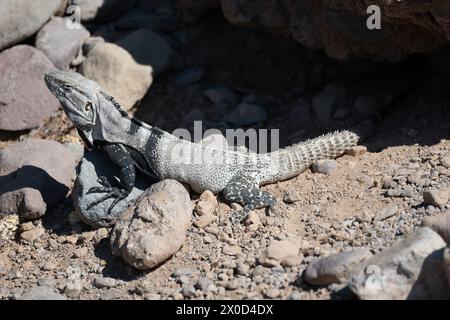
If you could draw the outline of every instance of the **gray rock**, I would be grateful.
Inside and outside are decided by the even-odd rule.
[[[136,185],[130,194],[123,200],[118,202],[108,216],[107,211],[114,199],[109,199],[95,206],[88,210],[87,207],[91,203],[105,194],[97,193],[87,194],[88,190],[93,187],[101,187],[98,179],[101,175],[111,179],[117,175],[117,169],[105,155],[101,153],[93,151],[87,152],[78,165],[77,170],[77,177],[74,188],[72,192],[72,197],[77,214],[79,215],[83,222],[95,228],[106,227],[112,226],[120,216],[137,197],[143,193],[145,189],[150,183],[141,175],[137,175]]]
[[[111,248],[114,255],[122,257],[127,263],[138,269],[144,270],[153,268],[161,264],[181,248],[185,241],[187,230],[191,223],[193,209],[189,195],[185,188],[178,182],[174,180],[163,180],[147,189],[137,200],[135,204],[125,211],[113,229],[111,239]]]
[[[379,221],[381,221],[389,218],[393,216],[398,213],[398,206],[396,205],[389,205],[376,213],[373,219],[374,222]]]
[[[219,107],[231,107],[235,106],[237,102],[237,98],[235,93],[230,89],[224,86],[213,86],[203,92],[203,95],[214,104]]]
[[[319,94],[313,98],[312,103],[313,111],[316,116],[318,121],[326,123],[329,121],[334,111],[337,109],[338,105],[347,94],[347,89],[343,88],[333,85],[329,85]]]
[[[174,12],[166,12],[162,13],[154,12],[140,8],[136,8],[121,16],[114,24],[118,29],[129,30],[143,29],[147,28],[159,32],[171,32],[176,30],[178,26],[178,18]]]
[[[355,104],[355,108],[360,115],[365,116],[369,116],[374,114],[379,111],[380,107],[380,106],[377,101],[376,97],[375,97],[371,95],[365,95],[358,97],[355,101],[354,106]]]
[[[331,159],[328,159],[324,160],[318,160],[313,163],[311,167],[312,171],[316,173],[330,174],[334,171],[338,169],[338,165],[336,161]]]
[[[93,285],[98,288],[111,288],[117,286],[117,282],[114,278],[104,277],[96,277],[93,281]]]
[[[433,216],[429,216],[425,217],[423,221],[423,225],[428,227],[430,228],[439,234],[444,240],[444,241],[449,242],[450,240],[450,214],[447,212],[443,213],[441,213]]]
[[[81,292],[83,289],[83,284],[81,280],[77,279],[69,279],[68,281],[67,279],[64,289],[64,294],[68,297],[74,299],[78,298],[81,293]]]
[[[144,97],[153,81],[152,72],[152,68],[149,66],[138,64],[128,52],[119,46],[111,43],[96,43],[88,53],[86,58],[80,68],[80,72],[86,77],[97,82],[109,94],[116,98],[125,110],[129,110],[139,101]]]
[[[237,126],[245,126],[260,123],[266,120],[268,115],[266,110],[262,107],[254,104],[240,103],[236,109],[231,113],[225,116],[224,121],[232,125]]]
[[[289,240],[282,240],[280,241],[272,241],[266,248],[263,255],[260,260],[260,263],[264,266],[270,267],[274,267],[282,265],[288,267],[299,265],[301,261],[299,253],[299,248],[296,244]]]
[[[79,29],[68,28],[68,22],[70,21],[68,18],[54,17],[37,33],[35,44],[36,48],[44,52],[57,68],[62,69],[68,69],[71,63],[77,55],[83,43],[91,35],[81,24]]]
[[[424,203],[428,205],[432,205],[438,207],[442,207],[448,202],[449,198],[449,190],[445,189],[432,189],[430,190],[425,190],[423,193],[423,197]]]
[[[75,5],[79,6],[81,13],[81,21],[88,21],[103,22],[110,21],[114,20],[122,14],[130,9],[136,4],[137,0],[121,1],[123,0],[70,0],[68,5]]]
[[[46,286],[36,286],[18,298],[18,300],[66,300],[66,298],[52,289]]]
[[[40,51],[28,45],[19,45],[0,53],[0,130],[16,131],[30,129],[34,128],[40,125],[44,119],[48,117],[57,110],[60,105],[58,101],[47,88],[43,79],[45,73],[55,69],[50,60]]]
[[[316,260],[308,264],[304,276],[307,282],[313,285],[322,286],[329,285],[333,283],[345,283],[354,268],[362,262],[372,256],[372,255],[369,249],[356,249],[351,251],[340,253]]]
[[[65,146],[55,141],[34,139],[29,139],[10,146],[0,151],[0,209],[1,215],[17,214],[24,220],[33,219],[43,216],[47,209],[51,208],[63,201],[72,184],[72,177],[75,167],[75,163],[74,158]]]
[[[388,249],[367,260],[352,273],[349,284],[350,289],[361,299],[427,299],[448,298],[446,284],[441,280],[445,277],[441,267],[443,256],[443,249],[446,245],[440,236],[428,227],[423,227]]]
[[[204,69],[200,67],[192,67],[187,69],[186,69],[177,74],[171,79],[170,84],[175,88],[180,88],[190,86],[200,81],[205,75],[206,74]]]
[[[18,0],[0,0],[0,51],[10,46],[20,42],[36,33],[45,23],[58,9],[61,3],[61,0],[44,0],[40,1]]]
[[[12,267],[12,264],[10,259],[6,254],[0,253],[0,276],[2,276],[7,275],[10,271]]]
[[[204,293],[206,294],[216,289],[216,287],[211,279],[207,277],[202,277],[200,278],[199,278],[195,286],[196,288],[200,290]]]
[[[184,297],[193,297],[195,295],[196,291],[196,289],[191,285],[186,285],[185,287],[184,285],[181,292]]]
[[[173,57],[173,52],[167,41],[162,36],[155,32],[148,29],[140,29],[129,34],[124,38],[116,43],[130,53],[133,58],[140,64],[144,65],[151,66],[155,74],[161,73],[167,70],[172,63]]]

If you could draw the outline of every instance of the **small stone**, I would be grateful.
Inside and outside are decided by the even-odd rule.
[[[47,263],[46,261],[42,268],[45,271],[51,271],[55,269],[56,269],[57,265],[56,263],[55,265],[55,263],[51,261],[47,261]]]
[[[199,278],[196,284],[196,288],[200,290],[204,293],[206,294],[210,292],[215,290],[216,288],[213,282],[210,278],[206,277],[202,277],[200,278]]]
[[[440,160],[440,164],[445,167],[445,168],[450,169],[450,156],[448,155],[443,156]]]
[[[365,116],[369,116],[375,114],[380,108],[380,106],[377,101],[375,96],[370,95],[365,95],[358,97],[355,101],[355,108],[360,115]]]
[[[225,116],[224,121],[234,126],[247,126],[253,124],[261,123],[266,120],[268,115],[266,110],[262,107],[254,104],[240,103],[236,109],[231,113]]]
[[[238,261],[236,264],[236,270],[237,274],[244,276],[247,276],[250,270],[250,267],[246,264],[241,261]]]
[[[283,192],[283,202],[290,204],[301,200],[301,198],[298,193],[295,193],[291,190],[287,190]]]
[[[449,191],[446,189],[433,189],[431,190],[425,190],[423,193],[423,199],[424,203],[428,205],[432,205],[438,207],[442,207],[448,202],[449,198]]]
[[[208,226],[213,223],[216,219],[216,216],[212,214],[206,214],[200,216],[195,219],[194,223],[193,223],[195,227],[202,229]]]
[[[74,245],[78,242],[78,236],[72,235],[70,235],[65,237],[65,242]]]
[[[225,255],[236,256],[241,254],[241,248],[239,246],[235,245],[229,246],[231,245],[228,245],[224,247],[222,251]]]
[[[357,157],[361,156],[367,152],[367,148],[366,146],[356,145],[358,146],[354,146],[347,150],[346,153],[347,154],[351,156]]]
[[[280,290],[275,288],[270,288],[264,292],[264,294],[267,298],[271,299],[275,299],[279,297],[281,294]]]
[[[10,271],[12,267],[12,265],[11,261],[7,255],[6,254],[0,253],[0,276],[2,276],[7,275]]]
[[[47,286],[36,286],[18,298],[18,300],[66,300],[66,298]]]
[[[88,249],[86,247],[82,247],[80,248],[79,248],[75,250],[74,251],[74,257],[78,258],[82,258],[86,256],[88,252]]]
[[[226,283],[225,286],[228,290],[235,290],[244,287],[246,282],[246,278],[244,277],[237,277]]]
[[[279,241],[273,241],[267,246],[261,259],[260,258],[260,263],[265,266],[270,267],[274,267],[282,265],[293,266],[289,264],[296,260],[295,264],[300,263],[299,248],[296,244],[289,240],[283,240]]]
[[[374,222],[385,220],[397,214],[398,212],[398,206],[396,205],[389,205],[376,213],[373,219]]]
[[[102,240],[108,237],[109,233],[108,229],[104,228],[99,228],[95,233],[94,240],[95,244],[99,244]]]
[[[366,249],[356,249],[351,251],[340,253],[316,260],[308,264],[304,277],[307,282],[313,285],[322,286],[329,285],[333,283],[345,283],[355,267],[372,256],[370,250]]]
[[[336,161],[334,160],[328,159],[324,159],[326,160],[318,160],[313,163],[311,168],[313,172],[318,173],[326,174],[328,175],[332,173],[334,171],[338,169],[338,165]]]
[[[97,288],[101,289],[104,288],[111,288],[117,286],[117,282],[115,279],[107,277],[95,277],[93,281],[93,285]]]
[[[189,298],[195,296],[196,291],[194,287],[195,286],[189,285],[185,286],[183,286],[181,293],[185,298]]]
[[[26,241],[31,242],[35,241],[38,239],[45,233],[43,229],[41,228],[34,228],[34,229],[27,231],[23,232],[20,234],[20,238]]]
[[[207,190],[202,193],[196,206],[195,210],[200,216],[205,215],[213,215],[216,208],[218,204],[217,200],[213,193],[211,191]]]
[[[75,299],[76,298],[78,298],[81,293],[81,292],[83,289],[83,285],[81,280],[76,279],[74,280],[67,280],[64,289],[64,293],[67,297]]]

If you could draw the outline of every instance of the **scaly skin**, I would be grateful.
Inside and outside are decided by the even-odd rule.
[[[101,178],[102,188],[92,188],[89,192],[107,193],[103,197],[91,204],[91,207],[108,198],[115,199],[109,210],[119,201],[125,198],[134,186],[136,168],[148,175],[155,176],[160,179],[172,179],[189,184],[198,193],[208,190],[217,193],[222,192],[226,200],[241,203],[245,207],[232,215],[233,222],[242,221],[253,208],[264,206],[274,207],[275,199],[272,195],[259,189],[260,185],[271,183],[293,177],[304,171],[316,160],[334,158],[340,155],[359,141],[359,135],[349,131],[336,132],[313,139],[267,154],[246,153],[238,151],[212,148],[201,144],[195,144],[178,138],[162,130],[139,121],[122,110],[118,103],[95,82],[87,79],[77,73],[60,71],[54,71],[45,75],[45,80],[49,89],[60,101],[67,115],[73,123],[88,146],[100,149],[108,154],[112,161],[121,168],[119,188],[111,186],[105,176]]]

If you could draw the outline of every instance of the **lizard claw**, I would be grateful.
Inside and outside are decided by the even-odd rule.
[[[88,190],[86,194],[99,193],[107,193],[107,194],[89,204],[87,208],[88,210],[100,203],[110,198],[114,198],[114,200],[109,207],[107,213],[108,215],[111,214],[112,209],[116,206],[119,201],[127,197],[129,193],[127,190],[111,186],[111,185],[106,177],[102,176],[103,177],[99,177],[98,181],[103,187],[92,187]]]

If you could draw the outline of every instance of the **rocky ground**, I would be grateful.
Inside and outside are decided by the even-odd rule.
[[[188,1],[179,1],[178,6],[169,1],[106,1],[104,9],[97,11],[94,2],[77,1],[82,9],[82,29],[69,29],[62,16],[64,1],[48,0],[44,6],[22,10],[36,2],[13,1],[0,12],[0,35],[7,31],[9,37],[0,37],[0,259],[0,299],[359,299],[449,298],[450,274],[450,213],[450,142],[449,83],[448,64],[440,53],[410,57],[395,64],[356,60],[341,62],[326,57],[322,52],[312,51],[287,38],[229,24],[220,11],[199,12],[186,9]],[[194,120],[202,120],[203,128],[259,128],[280,129],[280,141],[283,146],[341,128],[349,128],[369,118],[375,125],[365,141],[338,159],[319,162],[298,177],[262,187],[278,198],[275,213],[255,209],[244,224],[233,227],[229,221],[230,211],[237,207],[208,192],[198,195],[173,181],[164,181],[144,191],[152,182],[143,179],[136,190],[137,203],[105,220],[84,210],[78,194],[83,195],[83,184],[96,177],[91,163],[102,164],[103,159],[84,151],[79,136],[43,82],[43,73],[55,68],[75,70],[97,81],[135,117],[170,132],[177,128],[192,128]],[[14,28],[3,26],[4,17],[18,25]],[[22,18],[23,12],[33,12],[34,17]],[[77,172],[87,178],[76,178],[75,169],[79,162]]]

